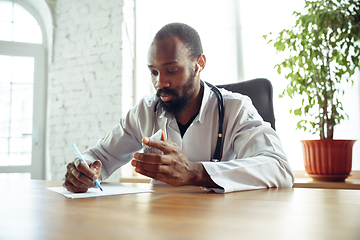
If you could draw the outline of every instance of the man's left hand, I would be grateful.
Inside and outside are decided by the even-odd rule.
[[[162,134],[162,138],[159,140],[150,139],[146,137],[142,139],[143,143],[151,147],[161,150],[164,154],[143,153],[135,152],[131,163],[135,168],[136,172],[154,179],[168,184],[172,186],[193,185],[199,185],[203,186],[202,181],[204,177],[212,182],[209,176],[200,162],[192,162],[188,160],[183,151],[183,150],[174,143],[167,141],[163,133]]]

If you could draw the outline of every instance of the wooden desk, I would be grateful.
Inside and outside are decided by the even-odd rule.
[[[360,180],[347,180],[343,182],[317,182],[313,180],[310,178],[297,178],[293,186],[295,188],[306,188],[335,189],[345,189],[360,190]]]
[[[360,239],[360,190],[308,189],[304,188],[282,189],[269,189],[222,194],[217,194],[204,191],[197,187],[183,187],[175,188],[164,185],[153,186],[149,184],[124,184],[127,185],[155,190],[155,193],[110,196],[82,199],[70,199],[44,188],[54,186],[60,186],[61,182],[32,180],[23,182],[1,181],[1,189],[0,202],[1,206],[0,215],[0,239],[34,239],[38,240],[67,239],[216,239],[285,239],[328,240],[337,239],[356,240]]]
[[[295,188],[311,188],[332,189],[355,189],[360,190],[360,172],[358,171],[352,171],[350,176],[343,182],[323,182],[315,181],[311,178],[303,171],[293,171],[295,178],[295,182],[293,186]]]

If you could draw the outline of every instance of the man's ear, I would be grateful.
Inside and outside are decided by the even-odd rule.
[[[198,57],[196,65],[197,64],[198,64],[200,68],[199,72],[200,70],[200,72],[205,68],[206,62],[206,58],[204,54],[202,54]]]
[[[201,67],[197,62],[196,67],[197,67],[196,71],[195,76],[198,76],[201,70],[203,69]]]

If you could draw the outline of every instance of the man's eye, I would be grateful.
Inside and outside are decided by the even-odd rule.
[[[169,68],[168,73],[171,74],[175,74],[176,73],[178,69],[174,69],[173,71],[172,69],[170,70]]]
[[[151,72],[152,77],[153,76],[157,76],[158,74],[158,72],[154,70],[152,71]]]

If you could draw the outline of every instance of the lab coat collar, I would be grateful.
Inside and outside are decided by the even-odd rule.
[[[194,121],[194,122],[198,120],[201,124],[203,124],[205,120],[205,109],[209,102],[211,96],[210,95],[211,91],[210,87],[201,80],[201,84],[203,85],[204,89],[203,97],[201,106],[200,111],[198,116]]]

